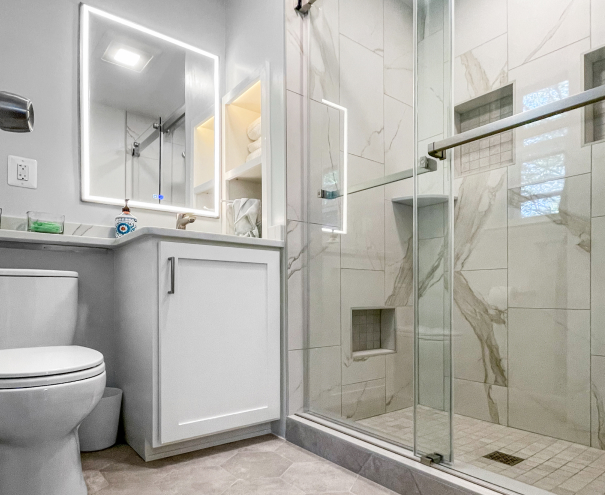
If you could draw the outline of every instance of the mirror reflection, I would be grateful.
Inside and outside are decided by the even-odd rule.
[[[82,134],[83,200],[119,205],[128,197],[132,206],[171,211],[191,210],[202,216],[218,217],[218,57],[98,10],[82,6]]]

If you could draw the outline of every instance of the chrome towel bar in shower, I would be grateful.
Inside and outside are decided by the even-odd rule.
[[[434,142],[428,145],[428,155],[442,160],[446,159],[446,151],[453,148],[513,129],[563,113],[605,100],[605,85],[541,106],[531,110],[508,117],[470,130],[440,141]]]

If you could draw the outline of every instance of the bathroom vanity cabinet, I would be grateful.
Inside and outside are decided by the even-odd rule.
[[[222,442],[268,431],[270,422],[280,418],[280,249],[219,243],[173,242],[151,237],[124,246],[117,250],[115,257],[117,319],[119,323],[119,386],[124,390],[123,413],[126,440],[144,459],[150,460]]]

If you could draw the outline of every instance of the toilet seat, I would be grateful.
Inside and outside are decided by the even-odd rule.
[[[26,388],[62,384],[81,380],[99,375],[105,371],[105,366],[102,354],[95,350],[78,346],[53,346],[49,347],[41,347],[10,349],[0,350],[0,389]]]

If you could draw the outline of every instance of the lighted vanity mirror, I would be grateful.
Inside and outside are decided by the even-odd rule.
[[[80,83],[82,197],[84,201],[120,205],[128,197],[131,206],[172,212],[191,211],[200,216],[219,217],[219,60],[217,56],[92,7],[81,5],[81,50]]]

